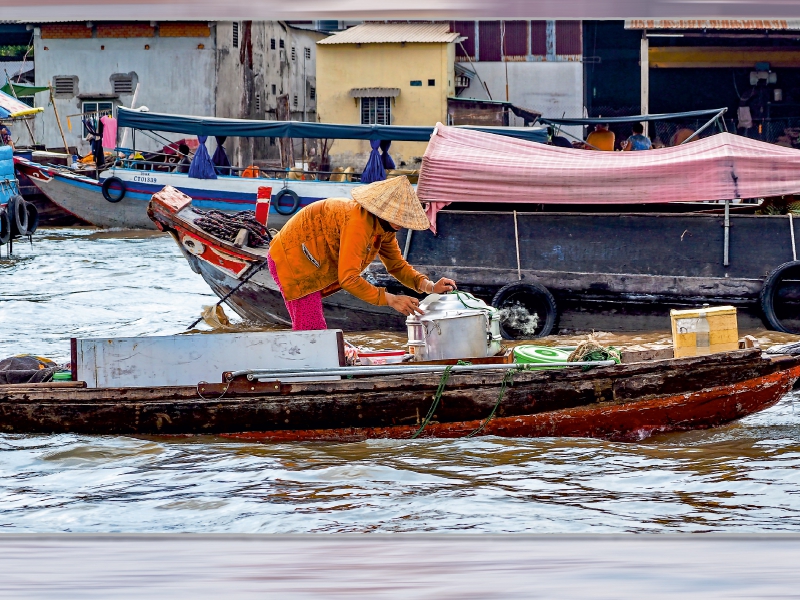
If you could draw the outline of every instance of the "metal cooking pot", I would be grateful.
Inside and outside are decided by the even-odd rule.
[[[500,352],[502,340],[500,330],[498,310],[467,293],[458,291],[442,295],[430,294],[420,304],[420,308],[426,312],[422,315],[412,315],[407,318],[409,352],[414,355],[416,361],[451,359],[481,358],[495,355]]]

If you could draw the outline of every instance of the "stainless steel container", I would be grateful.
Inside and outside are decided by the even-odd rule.
[[[432,294],[425,298],[419,306],[426,314],[408,316],[407,321],[409,352],[414,355],[417,361],[432,360],[481,358],[495,355],[500,351],[502,341],[499,324],[499,314],[497,310],[469,294],[461,291],[442,295]]]

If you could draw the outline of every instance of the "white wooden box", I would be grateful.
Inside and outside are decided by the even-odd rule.
[[[72,339],[73,380],[85,381],[89,388],[143,387],[195,385],[201,381],[222,382],[222,372],[249,369],[333,368],[345,365],[342,330],[295,331],[204,334],[122,338],[100,338]]]

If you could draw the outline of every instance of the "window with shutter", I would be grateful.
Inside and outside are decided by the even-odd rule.
[[[305,48],[304,50],[306,59],[309,60],[311,59],[311,49],[309,48]]]
[[[270,43],[270,48],[271,50],[275,50],[276,48],[276,42],[275,38],[271,38]]]
[[[315,87],[311,86],[309,92],[309,97],[312,101],[313,100],[316,98],[316,91]]]
[[[294,61],[296,60],[296,48],[293,46],[291,49],[291,60]]]
[[[233,25],[232,36],[232,44],[234,48],[239,48],[239,23],[234,21]]]
[[[298,97],[299,96],[295,95],[293,97],[293,103],[294,107],[297,107],[298,105]]]

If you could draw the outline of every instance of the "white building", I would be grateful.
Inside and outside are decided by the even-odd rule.
[[[294,28],[280,22],[79,22],[40,23],[33,27],[36,85],[53,85],[56,106],[68,145],[77,148],[80,154],[89,153],[89,145],[80,116],[100,111],[113,111],[119,106],[131,107],[136,92],[135,107],[147,106],[150,111],[201,116],[274,119],[278,95],[289,95],[291,118],[315,120],[315,42],[325,34]],[[48,106],[35,125],[36,140],[50,148],[64,147],[53,110]],[[261,149],[256,143],[233,141],[225,144],[232,159],[241,164],[270,155],[269,141],[263,141]],[[166,143],[159,136],[141,133],[136,136],[137,149],[155,150]],[[49,100],[45,92],[36,97],[37,106],[47,106]]]

